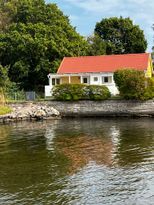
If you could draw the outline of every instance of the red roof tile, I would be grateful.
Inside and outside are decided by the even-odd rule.
[[[148,66],[148,61],[150,54],[148,53],[144,53],[140,54],[131,54],[113,55],[109,55],[93,56],[73,57],[65,57],[62,62],[57,72],[57,73],[61,74],[66,73],[75,73],[100,72],[113,72],[118,69],[125,68],[133,68],[139,70],[146,70]]]

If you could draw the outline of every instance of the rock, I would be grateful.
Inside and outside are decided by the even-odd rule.
[[[46,118],[46,112],[44,110],[40,109],[38,110],[36,110],[33,114],[34,118],[37,118],[35,119],[40,120],[44,118],[45,116]]]
[[[59,111],[58,111],[52,107],[48,109],[47,112],[47,116],[59,116],[60,115]]]
[[[28,104],[30,103],[27,103],[23,104],[13,104],[11,105],[12,109],[12,113],[6,114],[8,115],[0,116],[0,122],[9,121],[29,120],[38,120],[49,119],[53,119],[55,117],[60,117],[60,113],[55,109],[49,105],[47,105],[44,103],[43,105],[39,103],[35,104],[35,103]]]

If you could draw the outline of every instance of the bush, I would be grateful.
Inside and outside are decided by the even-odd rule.
[[[147,79],[146,80],[146,86],[144,96],[144,100],[146,100],[154,98],[154,79],[153,78],[149,78]]]
[[[15,82],[10,82],[10,80],[5,90],[5,94],[8,101],[15,100],[25,100],[25,94],[24,90],[20,90],[19,84],[18,86]]]
[[[53,97],[57,100],[67,101],[84,100],[82,99],[89,100],[103,100],[108,99],[111,95],[107,87],[105,86],[92,85],[76,84],[60,84],[62,85],[57,85],[53,87],[52,92]]]
[[[102,85],[103,86],[97,85],[89,85],[85,86],[84,90],[85,96],[83,96],[87,99],[94,100],[105,100],[109,98],[110,96],[111,98],[111,95],[107,87]]]
[[[154,97],[154,82],[152,79],[146,78],[144,72],[132,69],[125,69],[121,70],[117,70],[114,74],[114,80],[119,90],[121,96],[125,99],[130,99],[145,100],[150,99]]]
[[[0,115],[4,115],[10,113],[12,111],[10,107],[5,106],[1,106],[0,104]]]
[[[62,85],[57,85],[53,87],[52,92],[53,92],[52,94],[55,99],[58,100],[70,101],[77,100],[81,99],[83,95],[83,91],[84,85],[80,84],[60,84]]]

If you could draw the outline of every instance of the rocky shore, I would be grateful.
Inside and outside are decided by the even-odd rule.
[[[14,121],[31,120],[42,120],[51,119],[60,118],[60,113],[54,108],[48,105],[43,103],[44,104],[36,103],[32,103],[26,102],[28,103],[21,103],[9,104],[10,108],[11,106],[12,112],[10,113],[5,115],[1,115],[0,118],[0,122],[2,123]]]
[[[50,101],[34,102],[14,103],[8,105],[12,108],[12,112],[6,115],[0,115],[0,123],[15,121],[28,120],[37,120],[58,119],[62,117],[149,117],[154,118],[154,99],[152,100],[145,101],[117,100],[94,101],[83,100],[85,101],[76,101],[72,102],[66,101],[65,102],[59,101]]]

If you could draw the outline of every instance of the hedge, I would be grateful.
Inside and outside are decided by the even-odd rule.
[[[111,95],[107,87],[102,85],[101,86],[97,85],[93,85],[75,84],[61,84],[53,87],[52,91],[52,95],[55,100],[68,101],[85,100],[104,100],[108,99]]]
[[[153,79],[149,78],[146,78],[144,72],[133,69],[120,69],[122,70],[117,70],[114,74],[114,80],[119,90],[121,96],[125,99],[130,99],[145,100],[152,99],[154,96],[154,83]]]

